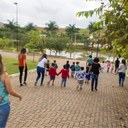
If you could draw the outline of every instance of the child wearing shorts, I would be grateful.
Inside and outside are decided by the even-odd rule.
[[[49,70],[50,81],[49,79],[48,84],[49,86],[51,81],[52,81],[52,86],[54,86],[55,76],[57,75],[56,70],[55,66],[54,68],[54,64],[53,62]]]
[[[84,81],[85,74],[84,67],[80,67],[80,72],[79,70],[77,74],[78,84],[77,89],[80,90],[78,89],[82,90],[82,88]]]

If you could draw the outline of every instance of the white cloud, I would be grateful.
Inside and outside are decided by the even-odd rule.
[[[1,13],[0,18],[0,22],[8,23],[7,22],[7,20],[16,20],[16,5],[13,3],[16,2],[18,3],[18,21],[20,25],[20,26],[24,26],[29,23],[31,22],[38,26],[44,27],[45,25],[45,23],[47,23],[50,21],[55,21],[59,26],[60,27],[65,27],[69,25],[70,24],[76,24],[76,27],[87,27],[87,26],[90,21],[95,21],[98,19],[95,15],[93,18],[86,19],[83,17],[76,17],[76,13],[80,11],[88,10],[96,8],[96,7],[100,6],[100,2],[95,2],[97,1],[91,2],[87,2],[84,0],[46,0],[16,0],[18,1],[12,0],[1,0],[0,5],[0,11]]]

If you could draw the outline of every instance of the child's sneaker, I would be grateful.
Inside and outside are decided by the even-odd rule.
[[[20,87],[23,86],[22,82],[21,84],[20,82]]]
[[[26,85],[28,84],[24,81],[24,83],[22,84]]]
[[[78,91],[79,87],[78,85],[76,89],[77,89]]]

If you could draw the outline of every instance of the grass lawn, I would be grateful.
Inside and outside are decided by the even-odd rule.
[[[17,58],[15,58],[3,57],[3,61],[5,69],[9,74],[9,75],[12,74],[19,73],[18,62]],[[32,60],[27,60],[27,62],[28,70],[35,69],[37,65],[37,62],[33,62]]]

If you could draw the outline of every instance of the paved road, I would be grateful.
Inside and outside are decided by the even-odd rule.
[[[100,77],[98,91],[91,92],[90,85],[84,85],[82,91],[77,91],[76,89],[77,81],[74,79],[68,79],[67,88],[60,88],[60,75],[56,79],[55,85],[53,88],[52,86],[48,87],[46,84],[49,77],[47,76],[45,77],[44,86],[39,86],[35,87],[34,85],[36,73],[31,73],[28,77],[28,85],[23,87],[19,87],[18,81],[18,77],[12,78],[11,79],[14,88],[20,92],[24,99],[20,102],[15,98],[11,97],[11,112],[7,128],[128,128],[128,79],[126,80],[125,87],[119,87],[117,81],[117,77],[116,75],[104,73],[100,74]]]
[[[107,73],[105,72],[100,74],[99,82],[98,91],[91,92],[90,85],[84,85],[82,91],[77,91],[76,89],[77,83],[76,79],[69,78],[67,84],[67,88],[61,88],[60,85],[61,76],[56,77],[55,86],[48,87],[46,84],[49,79],[48,75],[45,77],[44,86],[39,86],[35,87],[34,85],[36,74],[35,72],[28,74],[28,86],[19,87],[18,77],[11,77],[12,84],[15,89],[23,95],[23,99],[20,103],[15,97],[10,97],[11,103],[11,112],[7,126],[7,128],[128,128],[128,78],[126,78],[125,85],[123,88],[118,86],[118,76],[113,74]],[[57,59],[60,69],[66,60],[64,59]],[[80,65],[85,65],[85,62],[81,60]],[[56,58],[52,58],[52,60],[54,59]],[[70,62],[72,61],[74,60],[70,60]]]

